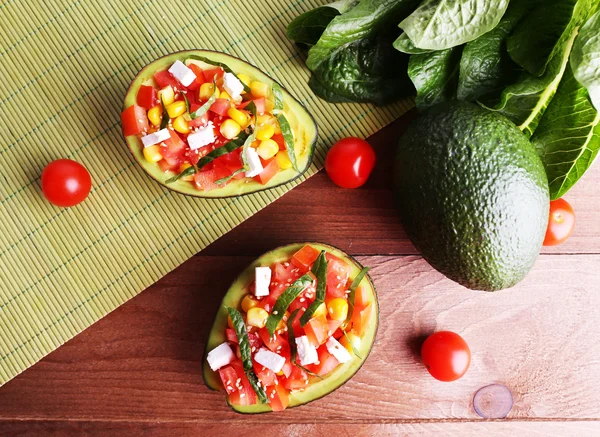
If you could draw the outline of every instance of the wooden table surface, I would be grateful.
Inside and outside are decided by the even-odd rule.
[[[456,435],[579,436],[600,435],[600,167],[596,165],[567,196],[577,214],[577,229],[569,241],[558,248],[544,249],[530,275],[514,289],[490,294],[466,290],[436,272],[420,258],[399,224],[390,192],[391,160],[398,135],[413,115],[409,114],[369,139],[378,153],[378,166],[366,186],[357,190],[339,190],[321,172],[243,224],[0,389],[0,436],[84,435],[89,436],[310,436]],[[202,351],[217,307],[230,282],[255,256],[285,243],[316,240],[330,243],[357,256],[362,263],[373,268],[371,273],[379,291],[381,318],[377,340],[368,361],[355,377],[334,393],[311,404],[277,414],[242,416],[229,411],[223,394],[206,389],[201,376]],[[459,332],[469,344],[473,355],[471,368],[462,380],[443,384],[430,377],[420,362],[417,351],[424,336],[441,328]],[[515,405],[507,421],[481,421],[472,409],[472,396],[479,387],[497,382],[506,384],[514,393]]]

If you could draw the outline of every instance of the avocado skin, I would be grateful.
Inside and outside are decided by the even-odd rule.
[[[549,217],[549,193],[547,177],[542,163],[531,144],[520,130],[505,117],[470,103],[454,102],[433,107],[411,125],[400,140],[395,162],[394,177],[396,197],[402,223],[413,244],[433,267],[454,281],[470,289],[494,291],[512,287],[524,278],[533,265],[543,243]]]

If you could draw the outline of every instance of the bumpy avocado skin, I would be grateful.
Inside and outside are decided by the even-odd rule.
[[[512,287],[524,278],[533,265],[542,245],[548,221],[549,207],[548,180],[541,161],[530,143],[517,127],[504,117],[473,104],[456,102],[433,107],[410,126],[400,141],[396,157],[394,173],[397,202],[402,223],[412,242],[430,264],[449,278],[470,289],[494,291]]]

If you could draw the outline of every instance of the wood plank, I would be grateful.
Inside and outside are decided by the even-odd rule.
[[[227,435],[250,437],[278,436],[285,437],[323,437],[338,436],[371,437],[427,435],[434,435],[438,437],[472,436],[503,437],[508,435],[546,437],[587,437],[600,434],[600,423],[583,421],[571,422],[527,422],[510,421],[506,422],[466,422],[383,424],[349,424],[345,423],[333,424],[269,424],[257,426],[237,425],[227,426]],[[55,437],[68,436],[103,437],[108,435],[112,437],[130,437],[136,435],[147,437],[167,437],[171,436],[182,437],[212,437],[223,436],[224,424],[129,422],[117,422],[41,421],[13,422],[0,422],[0,432],[13,437],[38,437],[42,435],[51,435]]]
[[[410,242],[400,224],[394,204],[394,197],[391,189],[392,179],[392,166],[397,140],[411,120],[415,119],[415,113],[411,112],[369,138],[377,153],[378,161],[372,177],[363,188],[352,190],[345,190],[337,187],[330,181],[325,172],[320,172],[264,210],[257,214],[204,250],[203,255],[230,255],[249,254],[258,255],[271,249],[275,246],[300,241],[323,241],[355,254],[417,254],[416,250]],[[577,218],[576,230],[568,242],[560,246],[543,249],[543,253],[600,253],[600,165],[595,165],[565,197],[574,207]],[[269,233],[269,238],[265,238],[265,233]]]
[[[242,416],[232,413],[225,404],[223,394],[207,391],[202,382],[200,370],[204,343],[221,296],[230,281],[251,259],[247,257],[196,257],[7,384],[0,391],[0,420],[57,419],[140,421],[188,421],[245,425],[264,423],[346,423],[350,420],[365,423],[397,422],[407,420],[436,420],[477,419],[470,404],[474,392],[482,385],[502,381],[514,391],[515,403],[511,419],[600,419],[600,343],[594,340],[600,336],[600,255],[557,256],[541,256],[534,270],[518,288],[493,294],[467,291],[441,276],[419,257],[361,256],[359,260],[374,268],[372,273],[380,295],[381,323],[374,351],[358,375],[333,394],[311,404],[276,415]],[[461,332],[473,351],[472,367],[464,378],[455,383],[440,383],[429,377],[416,355],[422,337],[440,328]]]

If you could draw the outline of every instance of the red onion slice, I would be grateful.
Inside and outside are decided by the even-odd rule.
[[[480,388],[475,394],[473,400],[473,405],[476,413],[481,417],[487,419],[499,419],[507,417],[513,406],[513,399],[511,391],[506,386],[499,384],[493,384]]]

